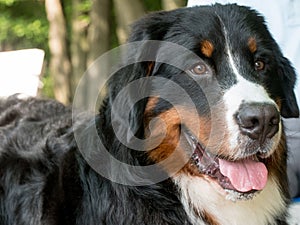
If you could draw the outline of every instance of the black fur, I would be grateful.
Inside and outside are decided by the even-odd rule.
[[[88,225],[103,224],[188,224],[186,216],[176,196],[176,191],[168,181],[150,186],[132,187],[112,183],[95,172],[85,161],[76,148],[76,144],[73,138],[71,126],[72,125],[70,109],[64,107],[58,102],[34,99],[18,100],[14,97],[1,102],[1,127],[0,131],[1,139],[1,154],[0,161],[1,165],[0,178],[0,224],[48,225],[53,224],[84,224]],[[88,121],[81,117],[80,122]]]

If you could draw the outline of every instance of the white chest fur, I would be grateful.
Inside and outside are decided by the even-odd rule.
[[[283,212],[286,206],[282,196],[280,193],[279,188],[275,181],[269,179],[265,188],[250,200],[240,200],[234,201],[230,200],[226,196],[226,192],[215,184],[214,182],[205,180],[205,179],[198,177],[192,177],[185,175],[180,175],[174,178],[175,183],[178,185],[181,193],[181,200],[190,219],[193,224],[198,225],[206,224],[198,215],[205,211],[207,213],[217,222],[222,225],[256,225],[275,224],[274,217]],[[198,209],[198,213],[194,212]]]

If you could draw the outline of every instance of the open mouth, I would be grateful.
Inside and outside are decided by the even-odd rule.
[[[228,193],[235,199],[251,199],[256,193],[264,188],[267,182],[268,172],[266,167],[264,163],[260,162],[256,156],[246,158],[233,161],[229,161],[218,157],[207,150],[188,130],[184,132],[187,141],[194,151],[191,158],[191,163],[197,167],[200,173],[206,175],[210,178],[216,182]]]

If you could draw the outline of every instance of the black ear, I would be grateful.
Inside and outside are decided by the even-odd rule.
[[[157,53],[161,46],[160,40],[162,40],[166,34],[170,26],[177,18],[173,12],[158,12],[146,16],[132,25],[131,33],[129,39],[122,52],[122,63],[123,67],[110,78],[108,89],[108,101],[111,108],[111,112],[109,116],[114,129],[113,131],[115,135],[122,139],[121,142],[129,145],[137,140],[143,138],[144,126],[144,111],[147,103],[147,99],[151,93],[151,76],[157,65]]]
[[[280,78],[281,85],[282,91],[281,89],[282,94],[281,98],[282,100],[281,105],[282,103],[281,110],[281,115],[286,118],[298,118],[299,116],[299,110],[296,99],[294,91],[294,87],[296,82],[296,76],[294,68],[291,65],[288,59],[284,57],[281,57],[279,64],[279,71],[278,71]]]
[[[113,127],[113,133],[125,146],[131,146],[132,141],[143,138],[144,111],[147,103],[147,99],[150,94],[151,88],[151,83],[149,77],[149,73],[151,73],[151,62],[140,62],[129,65],[119,71],[113,75],[109,83],[108,92],[109,103],[110,112],[106,114],[109,118]]]
[[[172,25],[176,24],[176,20],[178,23],[178,18],[180,18],[179,12],[175,11],[163,11],[159,12],[151,13],[140,19],[131,25],[131,33],[129,37],[129,42],[147,40],[163,40],[169,29]]]

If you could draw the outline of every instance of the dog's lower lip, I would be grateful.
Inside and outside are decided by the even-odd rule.
[[[205,148],[203,144],[201,144],[198,140],[190,131],[186,129],[185,131],[185,135],[188,142],[193,150],[193,151],[190,162],[197,167],[200,173],[208,176],[212,179],[216,181],[224,190],[230,190],[234,192],[240,193],[240,195],[243,195],[243,198],[247,197],[248,192],[250,196],[254,196],[252,194],[258,190],[253,189],[248,191],[240,191],[235,188],[232,184],[229,178],[222,174],[220,168],[219,160],[220,160],[217,156],[212,154],[209,150]],[[256,161],[258,159],[254,155],[252,160]]]
[[[200,173],[207,175],[213,179],[217,181],[222,188],[231,190],[235,190],[235,189],[230,182],[229,179],[221,174],[219,166],[219,159],[215,156],[214,156],[203,148],[200,144],[198,144],[192,156],[192,163],[197,166],[198,169]]]
[[[207,175],[218,182],[222,188],[226,189],[235,190],[233,186],[231,184],[228,178],[224,176],[220,173],[219,166],[219,159],[206,149],[203,144],[201,144],[195,136],[188,129],[184,129],[184,132],[185,136],[193,151],[191,158],[191,163],[196,166],[201,174],[203,174]]]

